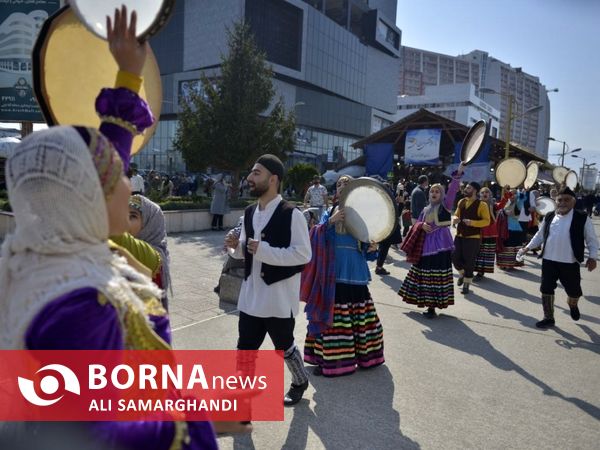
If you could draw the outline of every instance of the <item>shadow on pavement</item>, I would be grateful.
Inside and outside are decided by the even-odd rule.
[[[489,291],[498,294],[500,294],[512,299],[519,299],[528,300],[537,303],[541,303],[540,297],[532,295],[521,289],[513,287],[498,281],[493,278],[486,276],[483,280],[472,284],[473,292],[480,289]]]
[[[307,448],[309,428],[313,431],[326,449],[365,449],[365,443],[376,443],[377,450],[419,449],[420,445],[402,434],[400,427],[400,413],[393,408],[394,388],[394,379],[388,367],[384,365],[370,370],[359,370],[355,374],[338,379],[311,376],[310,381],[315,390],[313,395],[314,409],[310,409],[308,400],[304,400],[295,406],[293,417],[285,444],[281,449],[292,450]],[[351,424],[363,424],[357,427]]]
[[[581,399],[574,397],[567,397],[556,391],[542,381],[525,370],[502,353],[495,349],[487,339],[477,334],[462,321],[452,316],[442,316],[435,320],[424,318],[422,314],[411,311],[405,315],[430,329],[422,331],[426,338],[432,341],[484,359],[496,368],[506,371],[514,371],[528,381],[539,387],[547,395],[559,398],[572,404],[599,421],[600,419],[600,408]],[[577,340],[577,338],[555,327],[555,330],[564,336],[568,335],[570,339]]]
[[[535,323],[538,319],[519,313],[513,309],[480,296],[475,293],[470,293],[466,299],[466,300],[485,307],[492,316],[511,320],[515,320],[522,324],[525,327],[530,328],[535,326]],[[540,305],[540,311],[541,309],[541,303]]]

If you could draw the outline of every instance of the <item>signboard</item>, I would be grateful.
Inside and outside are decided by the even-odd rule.
[[[582,175],[580,179],[580,183],[583,190],[587,191],[591,191],[595,190],[598,171],[596,168],[589,168],[582,169]]]
[[[478,182],[491,181],[493,173],[490,170],[492,163],[488,162],[486,163],[475,163],[465,166],[464,171],[462,178],[463,182],[469,182],[474,181]],[[459,163],[453,163],[448,166],[444,172],[445,176],[451,176],[458,168]]]
[[[419,166],[432,165],[439,165],[439,155],[441,135],[441,129],[421,129],[419,130],[408,130],[406,134],[405,147],[405,164],[411,164]]]
[[[31,52],[37,36],[45,20],[60,7],[60,0],[0,0],[0,121],[21,121],[44,122],[43,118],[36,102],[32,85],[31,64]]]

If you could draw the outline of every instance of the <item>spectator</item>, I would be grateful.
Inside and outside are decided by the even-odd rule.
[[[138,194],[143,195],[145,191],[144,180],[138,173],[137,169],[133,168],[129,171],[130,173],[130,181],[131,185],[132,195]]]
[[[329,207],[329,202],[327,190],[324,186],[319,183],[321,178],[318,174],[313,177],[313,184],[308,189],[305,196],[304,201],[304,207],[305,209],[309,207],[314,208],[319,208],[319,216],[320,218],[325,208]]]
[[[212,230],[217,231],[215,230],[223,231],[223,216],[229,212],[228,203],[228,187],[224,182],[222,173],[216,176],[216,180],[213,186],[213,198],[211,204],[211,209],[210,211],[213,216],[212,221]]]
[[[410,210],[411,210],[412,224],[416,223],[419,216],[427,204],[427,200],[426,191],[429,185],[429,181],[427,175],[421,175],[418,179],[418,186],[414,188],[411,194],[410,201],[411,205]]]

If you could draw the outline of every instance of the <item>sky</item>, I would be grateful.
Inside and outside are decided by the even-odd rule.
[[[547,89],[559,88],[559,92],[548,93],[551,106],[551,121],[550,136],[567,143],[570,149],[583,148],[574,155],[585,157],[587,164],[594,162],[600,167],[600,0],[398,0],[396,24],[402,32],[402,45],[454,56],[478,49],[514,67],[522,67],[523,71],[540,79]],[[549,160],[556,164],[561,157],[551,155],[562,152],[562,143],[550,141]],[[564,164],[576,169],[582,167],[583,160],[567,155]]]

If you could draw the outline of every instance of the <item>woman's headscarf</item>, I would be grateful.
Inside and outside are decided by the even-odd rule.
[[[443,203],[445,196],[445,187],[441,184],[438,183],[431,185],[429,189],[429,193],[431,190],[436,188],[440,190],[440,197],[439,201],[435,203],[431,203],[431,200],[430,202],[424,209],[424,213],[423,217],[427,217],[433,210]]]
[[[134,206],[139,205],[139,210],[142,217],[142,227],[136,238],[143,240],[149,244],[160,254],[162,265],[162,274],[163,288],[166,292],[170,284],[170,256],[167,247],[167,241],[166,226],[163,212],[159,206],[146,197],[141,195],[133,195],[130,201],[130,205]]]
[[[7,236],[2,247],[0,262],[0,349],[24,348],[24,336],[28,325],[38,312],[52,300],[80,288],[91,287],[98,289],[112,302],[140,309],[144,307],[136,292],[159,297],[161,292],[154,287],[150,280],[129,267],[125,260],[112,254],[107,244],[109,224],[105,195],[109,195],[123,172],[122,161],[110,142],[96,130],[59,126],[36,132],[24,138],[6,162],[6,180],[16,225],[14,233]]]

